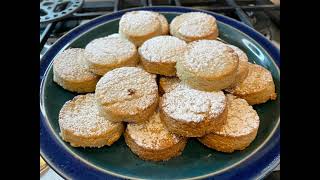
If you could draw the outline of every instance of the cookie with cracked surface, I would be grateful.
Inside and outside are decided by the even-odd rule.
[[[257,113],[245,100],[229,94],[227,95],[228,103],[228,113],[226,123],[213,133],[209,134],[197,139],[202,143],[208,147],[219,151],[224,152],[230,153],[236,150],[242,150],[249,146],[256,136],[259,126],[259,117]]]
[[[226,89],[226,91],[234,95],[244,99],[251,105],[259,104],[267,102],[269,100],[275,100],[277,95],[275,92],[275,85],[273,81],[272,74],[265,68],[261,66],[256,64],[248,63],[249,69],[248,76],[246,77],[244,81],[238,84],[234,87]]]

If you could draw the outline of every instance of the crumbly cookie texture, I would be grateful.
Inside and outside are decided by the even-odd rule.
[[[234,136],[232,137],[243,136],[249,134],[255,129],[259,128],[259,117],[257,113],[244,99],[238,98],[237,97],[227,93],[227,97],[229,104],[227,119],[226,123],[222,127],[220,130],[215,132],[216,134],[223,135]]]
[[[256,64],[248,63],[249,67],[249,71],[247,76],[243,82],[237,84],[235,87],[227,88],[226,91],[232,94],[242,98],[244,99],[251,105],[263,103],[271,99],[271,100],[275,100],[277,96],[275,92],[275,86],[273,81],[272,74],[268,70],[261,66]]]
[[[199,141],[208,147],[214,149],[218,151],[229,153],[233,152],[236,150],[242,150],[249,146],[256,137],[258,131],[259,125],[259,117],[256,111],[243,99],[237,97],[227,93],[228,105],[228,111],[227,118],[224,124],[217,129],[212,133],[206,135],[202,137],[198,138]]]
[[[250,68],[249,73],[249,74],[245,80],[242,84],[240,84],[233,89],[230,90],[230,92],[235,92],[239,94],[239,95],[243,95],[258,91],[265,88],[268,84],[268,83],[273,82],[272,76],[270,72],[266,70],[262,67],[258,65],[252,64],[251,63],[251,67],[254,66],[256,67]],[[258,69],[260,71],[255,71],[254,69]],[[265,73],[260,73],[262,71]]]

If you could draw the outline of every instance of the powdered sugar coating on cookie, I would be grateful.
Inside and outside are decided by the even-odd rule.
[[[177,60],[173,57],[182,53],[186,50],[187,44],[186,42],[175,37],[171,36],[158,36],[144,42],[142,46],[139,48],[139,52],[145,59],[150,61],[153,62],[174,62]]]
[[[161,29],[162,33],[161,34],[163,35],[168,34],[169,29],[169,25],[167,20],[164,15],[156,12],[152,12],[156,14],[161,25]]]
[[[84,49],[76,48],[70,48],[57,55],[54,60],[53,65],[53,69],[54,73],[58,73],[60,77],[66,80],[75,81],[82,81],[88,79],[92,79],[97,78],[97,75],[96,75],[89,71],[89,67],[86,63],[86,57],[84,54]]]
[[[179,78],[175,77],[170,77],[162,76],[161,78],[160,76],[159,85],[165,92],[167,92],[172,89],[174,88],[181,82]]]
[[[245,52],[243,51],[239,48],[233,45],[228,44],[228,46],[234,50],[237,54],[239,59],[239,61],[246,62],[248,62],[248,58]]]
[[[256,130],[259,126],[259,117],[257,113],[244,99],[238,98],[230,94],[227,95],[228,103],[228,111],[227,120],[220,130],[215,132],[217,134],[222,135],[226,135],[235,137],[248,135],[249,134]]]
[[[147,108],[157,100],[158,96],[158,87],[155,80],[155,76],[147,72],[141,68],[133,67],[121,67],[108,72],[98,81],[96,88],[96,96],[98,101],[100,105],[107,106],[116,106],[120,110],[124,110],[130,114],[133,115]]]
[[[121,18],[119,24],[119,30],[125,32],[130,35],[138,36],[142,36],[146,34],[150,33],[161,27],[160,21],[158,19],[157,14],[149,11],[130,11],[132,12],[125,13]]]
[[[142,123],[139,124],[131,123],[127,125],[127,130],[131,137],[135,142],[137,144],[145,148],[156,149],[164,149],[172,146],[178,143],[180,139],[180,137],[174,134],[169,132],[161,121],[158,111],[150,117],[149,121]]]
[[[119,63],[119,61],[128,59],[129,58],[136,54],[137,50],[134,44],[129,41],[126,39],[116,35],[113,35],[105,37],[96,39],[92,41],[86,46],[85,51],[89,61],[99,64],[104,64]]]
[[[211,33],[216,27],[216,21],[214,17],[204,13],[200,12],[190,12],[192,13],[187,13],[182,15],[182,16],[186,16],[186,20],[181,24],[178,30],[178,32],[185,36],[190,36],[188,37],[194,36],[199,37],[207,35]]]
[[[215,40],[200,40],[190,43],[188,46],[189,49],[186,51],[185,56],[181,62],[183,65],[191,71],[197,73],[207,73],[214,74],[218,76],[223,75],[225,69],[229,67],[233,67],[234,65],[238,63],[238,57],[236,53],[229,47],[223,43]]]
[[[77,95],[74,99],[67,102],[65,104],[60,111],[59,116],[59,122],[60,128],[71,132],[75,135],[85,137],[98,136],[105,133],[112,128],[120,124],[118,123],[114,123],[110,121],[99,115],[98,108],[96,104],[95,98],[94,94],[88,94],[84,95]]]
[[[200,122],[207,118],[215,118],[219,116],[224,110],[226,105],[226,99],[224,94],[222,91],[214,92],[209,92],[201,91],[193,89],[186,85],[181,82],[178,86],[163,95],[163,102],[162,107],[165,113],[172,118],[177,120],[191,122]]]

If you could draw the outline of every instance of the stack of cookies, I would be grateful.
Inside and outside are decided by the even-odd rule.
[[[119,24],[119,33],[96,39],[90,42],[84,49],[76,48],[67,49],[56,57],[53,64],[54,81],[66,90],[82,94],[65,103],[59,114],[60,134],[63,140],[75,147],[101,147],[106,145],[110,146],[124,134],[125,141],[131,151],[142,159],[156,161],[167,160],[181,154],[189,138],[196,138],[207,147],[223,152],[231,153],[236,150],[243,150],[255,139],[259,126],[259,116],[252,106],[276,99],[275,87],[271,73],[261,66],[249,63],[247,55],[237,47],[217,40],[219,33],[215,18],[207,14],[198,12],[186,13],[174,18],[169,25],[165,17],[161,14],[149,11],[133,11],[123,14]]]

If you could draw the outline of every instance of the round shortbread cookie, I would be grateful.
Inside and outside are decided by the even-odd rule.
[[[219,33],[218,28],[216,21],[216,19],[212,16],[205,13],[199,12],[191,12],[189,13],[185,13],[175,17],[170,24],[170,34],[179,38],[187,42],[204,39],[213,40],[217,38]]]
[[[180,83],[180,79],[176,77],[171,77],[161,76],[159,80],[159,90],[160,94],[163,94],[170,91],[170,90],[174,88]]]
[[[187,43],[175,37],[171,36],[158,36],[145,41],[142,45],[138,50],[141,60],[141,62],[145,70],[151,73],[164,75],[169,76],[176,76],[176,70],[175,66],[177,61],[183,54],[187,47]]]
[[[87,63],[89,67],[90,71],[96,74],[103,75],[107,72],[113,69],[125,66],[135,66],[138,64],[139,60],[137,49],[134,44],[117,34],[113,34],[106,37],[95,39],[88,44],[85,49],[85,53],[87,57]]]
[[[242,150],[249,146],[250,144],[256,137],[259,125],[259,117],[257,113],[244,99],[238,98],[230,94],[227,95],[228,103],[228,113],[226,123],[218,130],[213,133],[204,136],[197,139],[201,142],[208,147],[215,149],[219,151],[226,152],[230,153],[236,150]]]
[[[275,92],[275,86],[273,80],[272,75],[268,70],[261,66],[256,64],[248,63],[249,70],[248,75],[244,81],[238,84],[234,87],[226,89],[226,91],[234,95],[244,99],[251,105],[259,104],[267,102],[269,99],[274,100],[275,100],[277,95]]]
[[[54,60],[53,65],[53,81],[60,85],[65,89],[74,92],[82,93],[89,92],[94,92],[96,84],[100,77],[89,71],[89,68],[86,63],[86,57],[83,49],[77,48],[70,48],[57,55]]]
[[[59,118],[60,134],[63,140],[69,142],[71,146],[78,147],[101,147],[105,145],[109,146],[119,139],[124,130],[124,125],[121,123],[115,123],[110,121],[99,115],[94,94],[87,94],[85,95],[79,95],[64,104],[59,114]]]
[[[152,12],[155,13],[158,17],[159,22],[160,20],[161,30],[161,35],[165,35],[169,34],[169,25],[167,20],[164,15],[156,12]]]
[[[108,72],[101,78],[97,84],[95,95],[96,93],[97,102],[99,105],[101,114],[113,121],[140,122],[146,121],[154,112],[158,104],[158,87],[154,75],[149,73],[145,71],[141,68],[135,67],[121,67]]]
[[[230,86],[235,86],[235,85],[244,81],[244,80],[247,76],[249,71],[248,64],[248,58],[245,52],[244,52],[239,48],[233,45],[227,45],[230,47],[236,52],[239,58],[239,64],[236,75],[235,80],[235,82]]]
[[[177,76],[184,82],[194,88],[205,91],[217,91],[228,87],[234,82],[237,72],[239,62],[238,57],[234,50],[223,43],[215,40],[200,40],[188,44],[188,48],[185,53],[183,58],[178,60],[176,66],[177,72]]]
[[[222,91],[216,92],[209,92],[201,91],[193,89],[188,86],[184,84],[180,83],[175,88],[164,94],[160,100],[160,116],[162,120],[170,132],[183,136],[190,137],[200,137],[204,135],[212,132],[223,124],[226,118],[227,109],[226,104],[226,99],[224,94]]]
[[[167,33],[166,26],[168,26],[166,21],[165,18],[158,13],[153,12],[149,11],[132,11],[124,14],[121,18],[119,24],[119,34],[132,42],[137,46],[139,46],[145,41],[151,38],[159,35],[163,35]]]
[[[187,142],[187,138],[179,136],[169,132],[160,120],[159,113],[155,112],[148,121],[139,124],[133,123],[128,124],[124,137],[127,144],[133,153],[137,155],[142,159],[146,160],[159,161],[167,160],[173,157],[180,155],[184,148]]]

